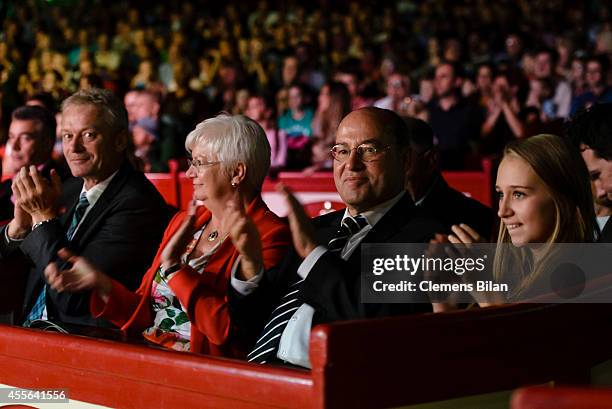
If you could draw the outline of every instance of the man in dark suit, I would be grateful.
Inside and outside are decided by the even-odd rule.
[[[61,127],[64,154],[74,178],[62,185],[56,171],[51,171],[49,180],[43,177],[34,166],[22,168],[14,178],[12,186],[15,198],[14,217],[6,227],[0,231],[0,256],[3,262],[14,257],[23,257],[22,264],[27,267],[24,301],[17,322],[28,324],[36,320],[45,319],[71,324],[106,326],[105,322],[93,319],[89,313],[89,294],[57,293],[45,284],[43,272],[46,266],[57,259],[57,251],[64,247],[87,257],[94,265],[107,272],[132,290],[136,288],[155,253],[169,217],[169,212],[162,198],[141,172],[135,171],[127,160],[128,123],[125,109],[120,101],[109,91],[93,89],[77,92],[63,102]],[[61,203],[67,203],[66,212],[62,214]]]
[[[424,216],[404,190],[404,179],[410,159],[410,147],[403,135],[406,131],[405,125],[399,116],[388,110],[376,108],[364,108],[348,114],[339,126],[332,154],[334,158],[334,177],[337,189],[347,208],[318,218],[311,224],[297,200],[285,189],[290,209],[289,218],[295,250],[278,270],[268,271],[252,283],[252,293],[245,296],[231,295],[235,321],[262,330],[261,318],[268,315],[273,308],[264,308],[272,300],[276,300],[277,307],[268,318],[262,334],[248,358],[252,362],[285,362],[309,368],[308,345],[310,330],[313,325],[343,320],[377,317],[431,311],[430,304],[370,304],[361,302],[361,243],[402,243],[427,242],[441,226],[436,222]],[[248,317],[240,316],[238,306],[252,314]],[[252,303],[252,308],[246,308],[244,303]]]
[[[594,194],[594,200],[601,205],[609,207],[612,203],[612,103],[593,105],[588,111],[584,111],[573,117],[567,126],[566,131],[575,146],[579,149],[591,176]],[[600,224],[601,231],[600,242],[612,243],[612,217],[608,217],[607,222]]]
[[[437,149],[434,145],[433,130],[426,122],[416,118],[404,118],[409,132],[404,136],[409,140],[412,154],[408,173],[406,179],[406,187],[416,205],[429,211],[435,218],[443,223],[446,231],[443,233],[450,233],[452,225],[466,224],[472,227],[487,241],[492,238],[495,215],[492,209],[450,187],[444,179],[439,168],[439,157]]]
[[[17,174],[22,167],[34,165],[44,177],[49,178],[51,169],[56,169],[63,181],[70,175],[53,160],[51,156],[55,140],[56,122],[53,113],[41,107],[35,106],[23,106],[16,109],[12,112],[3,166],[3,173],[9,176]],[[13,215],[13,196],[11,178],[0,183],[0,222],[10,220]]]

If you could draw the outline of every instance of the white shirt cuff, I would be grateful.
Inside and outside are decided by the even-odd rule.
[[[298,268],[297,273],[302,279],[306,278],[313,267],[322,255],[323,256],[328,250],[327,246],[319,245],[304,259]]]
[[[260,270],[255,276],[245,281],[240,279],[236,278],[236,273],[240,265],[241,255],[236,260],[232,268],[230,281],[232,286],[236,291],[242,295],[248,295],[254,291],[258,286],[258,284],[263,276],[264,270],[263,266]]]
[[[311,368],[311,364],[309,360],[309,343],[313,317],[315,312],[314,308],[307,304],[302,304],[290,319],[282,334],[277,355],[277,357],[283,361],[307,368]]]
[[[8,223],[7,225],[3,227],[4,232],[4,238],[5,244],[10,245],[8,244],[15,243],[19,243],[25,240],[23,239],[13,239],[8,236]]]

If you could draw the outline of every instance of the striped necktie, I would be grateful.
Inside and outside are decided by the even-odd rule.
[[[296,279],[290,286],[287,293],[280,299],[279,306],[272,312],[269,320],[263,330],[261,336],[257,341],[255,347],[247,356],[247,361],[262,364],[275,359],[280,343],[281,336],[289,321],[295,312],[301,305],[298,299],[298,295],[303,281],[296,273]],[[344,247],[351,236],[359,231],[368,224],[366,219],[363,216],[359,215],[354,217],[347,217],[343,219],[340,227],[335,236],[330,241],[328,245],[329,251],[336,252],[340,252]]]
[[[66,236],[69,241],[72,240],[76,230],[86,211],[89,206],[89,203],[86,196],[85,192],[82,192],[78,202],[75,208],[68,231]]]
[[[66,235],[68,240],[70,242],[89,205],[85,192],[82,192],[73,214],[69,228]],[[41,319],[46,305],[46,292],[47,284],[45,283],[24,324],[24,326],[28,326],[34,320]]]
[[[369,223],[367,221],[363,215],[358,215],[354,217],[348,216],[343,219],[339,228],[334,237],[328,242],[328,249],[333,252],[341,252],[347,243],[351,236],[357,233]]]

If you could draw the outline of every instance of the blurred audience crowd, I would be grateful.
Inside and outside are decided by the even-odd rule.
[[[286,169],[312,172],[331,168],[330,150],[339,121],[354,108],[372,105],[428,121],[433,127],[443,169],[478,168],[482,156],[499,155],[508,141],[545,132],[560,134],[563,119],[597,102],[612,102],[610,59],[612,52],[612,20],[608,3],[602,1],[526,0],[489,2],[482,0],[315,1],[305,4],[295,1],[212,2],[203,0],[186,2],[141,1],[119,2],[57,0],[4,2],[5,15],[0,42],[1,141],[6,143],[12,111],[25,103],[42,105],[56,112],[62,99],[79,89],[102,86],[123,97],[129,114],[134,153],[144,171],[167,171],[168,159],[184,157],[184,138],[198,122],[221,111],[249,116],[262,125],[272,147],[271,172]]]

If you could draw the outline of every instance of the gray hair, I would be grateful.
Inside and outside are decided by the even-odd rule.
[[[256,122],[243,115],[231,115],[223,113],[198,123],[195,129],[188,134],[185,144],[186,149],[191,153],[196,145],[206,149],[220,161],[222,169],[230,175],[237,164],[241,162],[246,165],[247,171],[245,178],[245,187],[254,191],[261,191],[264,180],[269,170],[271,149],[266,134],[260,125]]]
[[[128,132],[128,118],[126,109],[122,101],[118,99],[112,91],[96,88],[91,88],[78,91],[64,100],[61,105],[62,113],[67,107],[75,105],[95,105],[103,114],[105,123],[114,135],[124,131]]]

